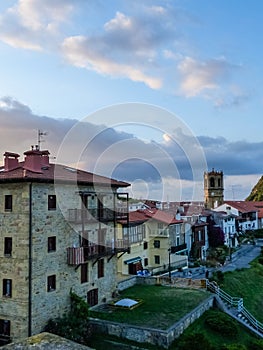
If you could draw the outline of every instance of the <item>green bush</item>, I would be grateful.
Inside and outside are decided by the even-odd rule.
[[[183,335],[178,344],[177,347],[178,350],[187,350],[191,349],[198,350],[213,350],[213,348],[211,344],[208,339],[207,339],[203,333],[190,333],[192,334],[184,335]]]
[[[247,350],[247,347],[245,345],[241,344],[230,344],[228,345],[223,345],[220,350]]]
[[[262,256],[258,258],[258,262],[262,265],[263,265],[263,256]]]
[[[214,331],[221,334],[222,336],[231,337],[235,338],[236,337],[238,333],[238,329],[236,323],[227,315],[223,313],[216,312],[212,312],[207,315],[207,316],[205,320],[206,325],[212,329]]]
[[[70,294],[71,305],[71,309],[68,313],[61,317],[54,319],[50,319],[47,324],[44,330],[51,333],[58,335],[76,342],[85,344],[89,334],[90,330],[88,319],[88,315],[89,309],[88,304],[80,297],[76,294],[71,291]]]
[[[258,340],[254,340],[249,346],[249,350],[263,350],[263,339],[256,339]]]

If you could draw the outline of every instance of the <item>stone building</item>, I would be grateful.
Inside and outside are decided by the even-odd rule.
[[[218,206],[224,203],[224,197],[223,176],[223,172],[221,171],[215,171],[213,168],[212,171],[204,173],[204,186],[205,208],[208,209],[213,209]]]
[[[4,164],[0,169],[0,268],[0,336],[2,343],[27,337],[41,332],[49,319],[63,315],[70,306],[70,289],[82,297],[92,306],[109,300],[116,289],[117,267],[117,254],[128,250],[128,242],[116,235],[116,223],[118,219],[128,220],[128,209],[121,212],[115,210],[119,201],[128,204],[128,195],[117,193],[117,189],[123,189],[130,184],[65,166],[49,163],[49,151],[33,148],[24,153],[25,158],[20,163],[18,154],[8,152],[4,153]]]

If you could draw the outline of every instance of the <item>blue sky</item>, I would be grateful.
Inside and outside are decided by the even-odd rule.
[[[0,91],[1,151],[9,150],[22,153],[36,140],[37,128],[48,132],[44,143],[57,157],[60,149],[63,161],[72,164],[79,158],[81,167],[94,171],[94,166],[102,172],[134,183],[133,195],[168,200],[193,198],[192,187],[197,184],[197,198],[202,198],[202,177],[205,166],[225,171],[225,195],[227,199],[244,199],[262,174],[263,141],[261,116],[263,104],[262,82],[263,78],[263,55],[261,43],[263,2],[259,0],[244,1],[236,0],[139,0],[102,1],[98,0],[7,0],[0,3]],[[101,124],[113,129],[99,132],[99,142],[94,142],[89,150],[83,141],[80,155],[76,155],[79,136],[67,137],[76,123],[80,123],[85,138],[91,141],[90,130],[97,139]],[[113,146],[119,145],[120,139],[123,155],[119,154]],[[130,148],[136,149],[134,141],[138,147],[137,156]],[[194,151],[201,146],[198,157]],[[195,150],[185,144],[196,145]],[[167,163],[175,162],[175,169]],[[64,139],[70,140],[71,144],[65,144]],[[111,107],[118,104],[117,110]],[[129,113],[130,109],[138,116]],[[158,153],[157,148],[166,154]]]

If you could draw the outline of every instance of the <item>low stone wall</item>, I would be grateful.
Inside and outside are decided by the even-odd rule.
[[[212,295],[180,320],[177,322],[167,330],[160,330],[158,329],[134,326],[129,324],[119,323],[107,321],[91,318],[90,322],[93,326],[95,332],[107,334],[116,336],[122,338],[124,338],[141,343],[148,343],[166,348],[170,346],[172,342],[182,334],[186,328],[201,316],[202,314],[213,306],[214,296]]]

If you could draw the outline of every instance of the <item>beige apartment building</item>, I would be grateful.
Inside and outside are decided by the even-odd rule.
[[[188,267],[188,251],[185,238],[184,228],[184,224],[183,220],[177,220],[170,214],[158,209],[151,208],[151,209],[138,210],[129,213],[129,226],[120,220],[120,224],[122,224],[123,236],[126,237],[130,244],[130,250],[124,254],[119,254],[118,265],[118,271],[121,276],[140,274],[140,271],[148,270],[152,274],[160,272],[169,269],[173,270]]]
[[[117,271],[117,254],[128,250],[128,241],[116,234],[116,224],[118,219],[127,224],[128,220],[127,210],[121,213],[116,210],[119,201],[128,204],[128,195],[116,193],[118,189],[125,189],[129,184],[65,166],[49,163],[49,152],[32,147],[32,149],[24,153],[24,161],[19,161],[19,154],[7,152],[4,155],[4,164],[0,169],[0,223],[1,227],[0,240],[0,340],[2,344],[11,340],[16,340],[41,332],[49,319],[63,315],[70,308],[70,289],[82,297],[91,305],[102,303],[112,298],[112,294],[116,291]]]

